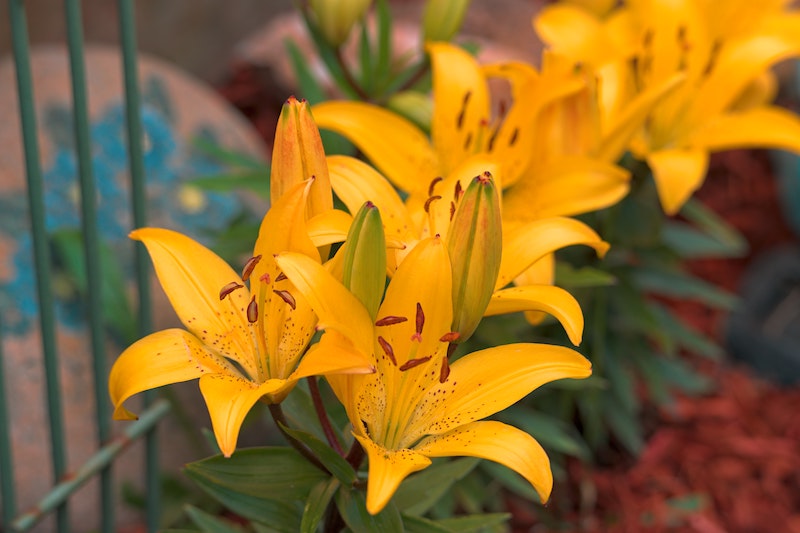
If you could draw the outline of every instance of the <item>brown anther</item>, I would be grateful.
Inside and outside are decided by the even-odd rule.
[[[395,357],[392,346],[383,337],[379,336],[377,338],[378,342],[386,355],[387,355],[394,365],[397,366],[396,358]]]
[[[472,132],[468,132],[464,142],[463,148],[465,151],[468,150],[471,144],[472,140]]]
[[[399,368],[400,371],[405,371],[420,365],[430,360],[432,356],[428,356],[420,358],[412,359],[407,361],[402,365]]]
[[[379,327],[383,326],[388,326],[408,321],[407,317],[389,315],[377,320],[374,325]]]
[[[443,335],[439,340],[441,341],[439,342],[445,342],[450,343],[455,341],[460,337],[460,333],[458,332],[448,332]]]
[[[248,321],[251,323],[255,323],[258,318],[258,306],[255,299],[255,295],[253,297],[248,305],[246,312]]]
[[[223,286],[220,290],[219,297],[220,301],[224,300],[229,294],[239,289],[244,287],[243,285],[235,281],[233,281]]]
[[[445,383],[450,373],[450,368],[447,356],[443,356],[442,359],[439,378],[440,383]]]
[[[296,303],[295,299],[288,291],[284,290],[273,290],[273,293],[277,294],[278,296],[294,310],[296,309]]]
[[[461,109],[457,117],[456,125],[459,130],[462,128],[467,106],[471,96],[471,91],[467,91],[464,96]]]
[[[455,202],[451,201],[450,204],[450,208],[449,219],[451,222],[454,217],[456,211],[456,207]]]
[[[461,184],[458,180],[455,185],[454,196],[455,201],[459,200],[463,193],[463,189]]]
[[[417,301],[416,308],[416,317],[415,322],[417,336],[422,334],[425,318],[422,308],[421,304]]]
[[[519,132],[519,128],[515,128],[513,131],[511,136],[509,140],[509,146],[513,146],[516,142],[518,138]]]
[[[435,188],[435,187],[439,182],[443,181],[443,177],[439,176],[435,178],[434,178],[429,185],[428,190],[428,196],[433,196]]]
[[[496,139],[498,137],[499,131],[499,127],[494,129],[494,130],[490,136],[487,145],[487,151],[492,153]]]
[[[258,255],[250,258],[245,264],[243,268],[242,275],[241,274],[242,281],[247,281],[250,277],[254,269],[261,259],[262,255]]]
[[[424,209],[426,213],[429,213],[430,206],[432,202],[441,199],[442,197],[438,195],[433,195],[435,196],[430,196],[426,201],[424,205]]]
[[[280,281],[282,281],[288,279],[285,273],[281,272],[276,278],[275,281],[276,283]]]

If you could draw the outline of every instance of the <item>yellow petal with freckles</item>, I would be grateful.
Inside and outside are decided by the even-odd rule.
[[[538,493],[543,503],[547,501],[552,490],[553,480],[550,463],[545,451],[533,437],[517,428],[495,421],[481,421],[465,425],[442,435],[426,438],[414,447],[415,451],[430,457],[470,456],[494,461],[514,470],[525,478]]]
[[[369,461],[369,472],[367,488],[367,509],[370,514],[377,514],[385,507],[403,480],[412,473],[423,469],[430,465],[431,461],[426,456],[409,449],[393,450],[387,450],[374,443],[367,437],[356,435],[356,437],[367,453]]]
[[[800,153],[800,119],[793,113],[784,109],[769,106],[756,108],[746,111],[721,115],[710,120],[693,134],[688,141],[691,145],[701,147],[711,151],[753,147],[783,149]]]
[[[219,447],[225,457],[229,457],[235,450],[240,429],[245,417],[254,405],[263,395],[280,395],[286,392],[294,386],[294,382],[278,379],[271,379],[259,385],[250,381],[230,376],[216,374],[203,376],[200,380],[199,385],[207,406],[211,420],[214,433]]]
[[[482,150],[488,138],[487,124],[490,118],[489,95],[486,80],[476,59],[460,47],[447,43],[429,43],[427,48],[431,61],[434,106],[431,127],[432,144],[439,155],[441,175],[446,175],[468,156]],[[485,139],[479,139],[483,135]]]
[[[135,419],[136,416],[123,407],[123,403],[134,394],[169,384],[188,381],[209,373],[224,373],[234,375],[239,374],[225,359],[208,351],[199,340],[190,333],[181,329],[167,329],[144,337],[127,348],[114,363],[109,376],[109,393],[115,408],[113,416],[116,420]]]
[[[307,228],[309,236],[316,247],[342,242],[346,239],[349,228],[352,221],[352,216],[345,212],[337,209],[331,209],[315,216],[307,222]]]
[[[428,390],[419,404],[426,407],[418,413],[412,428],[407,429],[408,437],[443,434],[462,425],[476,421],[496,413],[515,403],[543,384],[566,378],[585,378],[591,375],[591,363],[579,353],[571,349],[559,346],[540,344],[509,344],[490,348],[466,355],[452,364],[449,377],[445,383],[440,383]]]
[[[562,288],[548,285],[529,285],[520,287],[513,287],[497,291],[493,295],[484,316],[488,316],[523,311],[541,311],[551,314],[561,322],[573,344],[579,345],[581,341],[584,323],[583,315],[579,304],[575,298]]]
[[[494,289],[500,289],[542,257],[557,250],[570,245],[583,244],[593,247],[599,255],[603,256],[609,247],[590,227],[583,223],[574,219],[558,217],[554,217],[530,222],[505,233],[503,240],[503,252],[498,280]]]
[[[357,349],[366,354],[371,354],[373,345],[373,330],[372,321],[367,311],[358,299],[351,293],[320,264],[300,254],[288,252],[277,255],[275,259],[281,269],[307,301],[319,318],[318,329],[333,329],[352,341]]]
[[[143,242],[151,256],[158,279],[172,306],[187,329],[206,345],[240,364],[253,377],[256,373],[250,330],[245,311],[249,301],[249,292],[246,287],[239,288],[220,300],[220,289],[231,282],[241,281],[240,274],[234,271],[229,265],[210,250],[188,237],[170,230],[155,228],[143,228],[131,232],[130,237]]]
[[[646,160],[651,169],[661,203],[665,212],[670,215],[676,214],[696,189],[700,187],[704,179],[708,165],[708,153],[703,149],[671,149],[655,151],[647,155]]]
[[[355,144],[378,169],[399,188],[411,192],[424,191],[430,181],[440,173],[438,157],[431,146],[427,136],[411,122],[396,114],[374,105],[358,102],[329,101],[313,106],[313,115],[320,128],[337,132]]]

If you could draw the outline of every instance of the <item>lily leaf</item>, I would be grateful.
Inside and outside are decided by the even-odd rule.
[[[650,302],[651,311],[656,315],[666,334],[673,338],[678,345],[692,353],[715,360],[719,360],[724,354],[724,350],[716,343],[708,337],[688,326],[678,319],[668,310],[664,306],[654,302]]]
[[[185,512],[196,526],[200,527],[203,532],[208,533],[244,533],[245,530],[231,522],[217,517],[207,513],[193,506],[186,506]]]
[[[284,431],[308,447],[329,471],[345,486],[351,486],[355,484],[357,480],[356,472],[349,463],[334,450],[325,443],[311,434],[303,431],[287,428],[283,426]]]
[[[402,514],[403,525],[406,533],[453,533],[453,530],[450,529],[436,521],[419,516]]]
[[[746,254],[749,248],[746,239],[723,219],[696,199],[692,198],[681,208],[681,215],[697,228],[696,230],[685,224],[673,222],[665,226],[663,237],[665,242],[684,258],[717,257],[740,257]]]
[[[284,43],[299,90],[298,96],[303,98],[313,105],[321,102],[325,100],[325,93],[323,88],[314,75],[309,67],[309,61],[303,55],[296,43],[290,39],[286,39]]]
[[[347,490],[341,489],[336,496],[336,503],[342,517],[349,528],[355,533],[372,533],[376,532],[387,533],[402,533],[404,529],[400,514],[392,501],[378,514],[370,515],[366,508],[366,499],[364,493],[358,490]]]
[[[489,513],[457,517],[436,521],[436,525],[443,525],[453,532],[466,533],[477,532],[489,528],[504,524],[510,519],[511,515],[508,513]]]
[[[305,505],[301,522],[301,533],[315,533],[331,500],[340,486],[339,481],[335,478],[331,478],[326,481],[323,481],[313,488]]]
[[[731,293],[701,279],[685,273],[669,271],[658,271],[651,269],[637,269],[633,274],[634,283],[643,290],[671,297],[692,299],[699,301],[716,308],[727,310],[733,309],[739,303],[739,299]]]
[[[618,441],[634,456],[638,455],[644,447],[643,435],[643,431],[639,422],[638,416],[627,411],[619,406],[617,400],[612,396],[606,395],[603,407],[603,416],[609,428]]]
[[[596,268],[586,267],[576,268],[569,264],[561,261],[557,261],[555,273],[556,285],[569,289],[589,287],[599,287],[615,285],[617,283],[617,279],[613,274]]]
[[[435,505],[442,495],[448,491],[452,485],[471,472],[481,460],[473,458],[461,458],[451,461],[442,461],[411,476],[400,485],[392,500],[397,507],[406,515],[422,515]]]
[[[537,411],[523,404],[517,404],[498,414],[497,418],[521,429],[530,434],[547,449],[588,460],[590,456],[589,449],[576,433],[572,426],[557,418]]]

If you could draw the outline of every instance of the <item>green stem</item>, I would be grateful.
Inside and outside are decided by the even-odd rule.
[[[344,457],[345,453],[338,439],[325,409],[318,385],[316,376],[309,376],[307,379],[313,404],[324,433],[329,444],[340,456]]]
[[[372,101],[371,97],[355,79],[344,60],[341,47],[337,47],[335,50],[335,56],[337,63],[341,69],[343,77],[346,82],[350,87],[358,96],[362,100],[366,102]]]
[[[365,456],[364,450],[357,438],[353,443],[345,459],[357,472],[361,464]]]
[[[285,428],[289,426],[280,404],[269,404],[269,411],[278,428],[291,446],[296,450],[312,464],[325,473],[331,476],[331,473],[305,445],[287,433]]]

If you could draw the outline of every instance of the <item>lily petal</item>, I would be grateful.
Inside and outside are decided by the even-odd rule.
[[[693,193],[703,182],[708,165],[708,152],[702,149],[669,149],[652,152],[646,156],[646,160],[651,169],[661,203],[664,210],[670,216],[676,214]]]
[[[547,502],[552,489],[553,479],[549,460],[544,450],[535,439],[523,431],[497,421],[479,421],[462,426],[442,435],[428,437],[414,447],[415,451],[430,457],[470,456],[494,461],[514,470],[525,478],[538,493],[542,502]]]
[[[800,152],[800,119],[792,112],[777,107],[765,106],[741,112],[719,115],[697,130],[690,138],[689,143],[694,146],[702,147],[710,151],[716,151],[739,148],[765,147]]]
[[[369,461],[369,474],[367,488],[367,509],[370,514],[377,514],[385,507],[403,480],[412,473],[423,469],[430,465],[431,461],[426,456],[409,449],[393,450],[387,450],[373,442],[368,437],[355,435],[359,442],[367,453]]]
[[[240,364],[251,377],[257,374],[253,353],[250,329],[244,310],[249,303],[249,292],[245,286],[228,294],[224,299],[220,299],[220,289],[231,282],[241,280],[240,275],[213,252],[190,238],[174,231],[156,228],[143,228],[131,232],[130,238],[144,242],[151,256],[157,276],[163,289],[181,321],[201,342]]]
[[[345,212],[337,209],[331,209],[315,216],[307,222],[307,228],[308,234],[315,246],[319,247],[339,242],[343,242],[346,238],[352,220],[352,216]]]
[[[313,106],[313,114],[320,128],[331,130],[344,136],[356,145],[377,168],[400,189],[411,192],[425,191],[431,179],[440,174],[438,158],[425,134],[411,122],[396,114],[374,105],[359,102],[329,101]]]
[[[551,314],[559,320],[567,332],[571,342],[577,346],[581,342],[584,323],[583,315],[579,304],[576,299],[565,290],[561,288],[549,285],[529,285],[520,287],[513,287],[497,291],[493,295],[484,316],[488,316],[523,311],[541,311]]]
[[[247,380],[230,376],[216,374],[203,376],[200,380],[199,385],[208,409],[217,442],[224,456],[229,457],[235,450],[240,429],[245,417],[252,407],[262,396],[274,394],[279,395],[284,395],[294,386],[294,382],[280,379],[271,379],[259,385]]]
[[[476,59],[460,47],[447,43],[431,43],[426,46],[431,62],[434,107],[431,128],[431,137],[433,146],[440,157],[440,170],[442,175],[447,174],[469,155],[481,151],[488,139],[488,125],[490,118],[489,95],[486,80]]]
[[[565,378],[581,379],[591,375],[591,363],[579,353],[569,348],[553,345],[525,343],[497,346],[466,355],[451,365],[449,378],[428,390],[418,405],[421,406],[414,423],[407,431],[407,437],[443,434],[459,426],[479,420],[498,412],[515,403],[543,384]]]
[[[593,247],[599,255],[603,256],[610,246],[602,240],[597,233],[585,224],[577,220],[563,217],[553,217],[534,221],[504,233],[502,257],[500,271],[495,289],[500,289],[509,283],[519,274],[525,270],[543,256],[564,247],[577,244],[583,244]]]
[[[169,384],[188,381],[209,373],[220,373],[238,376],[238,372],[223,358],[208,351],[194,335],[182,329],[168,329],[148,335],[136,342],[126,349],[114,363],[109,376],[109,391],[111,400],[115,407],[113,418],[119,420],[136,419],[135,415],[123,407],[123,403],[134,394]]]
[[[365,354],[357,349],[351,341],[336,331],[332,330],[327,332],[321,339],[306,352],[297,368],[289,379],[296,380],[315,375],[342,374],[368,374],[376,371],[370,354]]]

